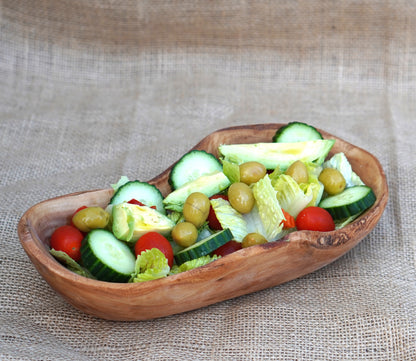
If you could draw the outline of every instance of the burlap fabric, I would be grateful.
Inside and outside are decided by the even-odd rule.
[[[6,360],[386,360],[416,361],[415,179],[416,87],[416,9],[414,1],[395,0],[331,1],[112,1],[2,0],[0,4],[0,243],[0,358]],[[202,138],[217,129],[232,125],[303,120],[370,151],[382,162],[390,188],[390,201],[379,224],[355,249],[323,269],[284,285],[183,314],[145,322],[111,322],[93,318],[74,309],[52,290],[37,273],[19,243],[16,226],[24,211],[39,201],[76,191],[108,187],[122,175],[145,181],[157,175]]]

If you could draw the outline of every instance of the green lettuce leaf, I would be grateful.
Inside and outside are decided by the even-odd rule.
[[[339,229],[344,227],[355,220],[355,219],[359,217],[363,212],[361,212],[359,213],[349,217],[334,221],[335,225],[335,229]]]
[[[347,188],[353,186],[360,185],[364,185],[364,183],[357,174],[353,171],[351,166],[347,158],[343,152],[341,152],[333,155],[328,161],[324,162],[323,167],[326,168],[334,168],[341,172],[345,179]]]
[[[88,278],[95,279],[96,279],[87,269],[83,267],[79,264],[66,253],[62,251],[58,251],[54,249],[50,249],[50,254],[56,258],[59,261],[65,265],[68,269],[77,274]]]
[[[137,257],[135,267],[135,272],[131,278],[131,282],[142,282],[161,278],[165,277],[169,274],[170,270],[167,259],[163,253],[157,248],[153,248],[143,252]]]
[[[237,211],[232,207],[228,201],[221,198],[210,199],[210,201],[217,218],[223,229],[229,228],[232,233],[235,240],[241,242],[243,238],[248,234],[247,225],[242,214]]]
[[[253,224],[255,228],[259,227],[256,218],[260,219],[263,229],[256,231],[261,234],[269,241],[276,240],[283,227],[282,220],[285,218],[278,200],[276,192],[273,187],[269,177],[264,177],[254,184],[252,188],[255,201],[255,205],[252,210],[245,219],[251,224],[249,230]]]
[[[307,169],[308,173],[308,183],[303,183],[299,184],[300,188],[302,189],[305,194],[312,197],[311,201],[308,203],[306,207],[313,206],[317,206],[322,198],[324,192],[324,188],[323,184],[319,181],[318,177],[322,170],[322,166],[312,163],[304,163]]]
[[[281,174],[273,183],[273,187],[277,192],[277,199],[283,209],[295,218],[296,218],[300,211],[306,207],[313,199],[313,194],[311,191],[306,194],[304,192],[295,180],[289,175]]]
[[[181,266],[174,265],[172,268],[170,273],[171,275],[176,274],[190,270],[199,267],[203,266],[219,258],[220,258],[220,256],[214,255],[215,256],[206,255],[186,262],[180,265]]]
[[[111,184],[111,186],[114,190],[115,193],[120,187],[129,182],[129,180],[127,176],[121,176],[119,180],[116,184]]]
[[[231,183],[235,183],[240,181],[240,169],[238,164],[225,160],[223,160],[223,173],[227,176]]]
[[[311,198],[310,202],[307,204],[305,208],[311,206],[317,206],[322,198],[324,191],[324,187],[322,183],[321,184],[318,180],[314,180],[309,183],[303,183],[299,184],[299,186],[305,194],[306,196]]]

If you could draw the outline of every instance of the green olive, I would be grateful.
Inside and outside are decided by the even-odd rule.
[[[202,226],[207,219],[209,213],[210,207],[210,203],[209,199],[205,194],[198,192],[194,192],[189,195],[185,202],[183,209],[183,214],[186,221],[191,223],[198,228]]]
[[[109,222],[110,216],[108,212],[103,209],[99,207],[87,207],[75,213],[75,214],[72,218],[72,222],[76,228],[83,232],[88,232],[93,229],[101,228],[105,228]]]
[[[304,163],[303,162],[298,160],[291,164],[287,170],[286,170],[285,174],[290,176],[299,184],[303,183],[307,183],[309,178],[307,169]]]
[[[345,179],[341,173],[337,169],[331,168],[325,168],[320,174],[318,178],[320,182],[324,185],[324,190],[330,195],[335,195],[341,193],[345,189],[346,183]]]
[[[173,229],[171,233],[172,239],[179,245],[183,247],[188,247],[192,245],[196,242],[198,236],[198,232],[196,227],[192,223],[188,222],[181,222],[176,225]]]
[[[260,244],[263,244],[268,242],[265,237],[258,233],[250,233],[246,235],[242,241],[242,248],[245,248]]]
[[[250,162],[243,163],[239,166],[240,174],[240,182],[244,183],[248,185],[249,185],[258,181],[264,177],[266,173],[266,169],[264,165],[258,162],[254,161],[250,161]]]
[[[241,213],[249,213],[253,207],[255,202],[253,193],[251,189],[247,184],[240,182],[236,182],[231,185],[228,190],[228,198],[231,205],[234,209]]]

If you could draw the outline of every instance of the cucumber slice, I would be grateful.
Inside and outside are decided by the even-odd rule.
[[[156,206],[156,209],[163,214],[166,214],[165,208],[163,202],[163,197],[161,193],[157,187],[148,183],[137,181],[130,181],[126,183],[118,189],[110,200],[110,204],[115,205],[130,201],[130,200],[134,199],[144,204],[149,207]]]
[[[176,189],[191,181],[193,181],[201,176],[222,171],[222,166],[218,159],[212,154],[202,150],[192,150],[184,155],[174,166],[171,171],[168,181],[172,188]]]
[[[174,257],[177,264],[180,265],[183,263],[209,254],[229,241],[234,237],[229,229],[225,229],[213,234],[207,238],[200,241],[191,246],[184,249],[176,254]]]
[[[135,256],[127,245],[115,237],[110,231],[103,229],[96,229],[89,232],[82,242],[81,251],[81,257],[84,267],[94,276],[99,280],[113,282],[127,282],[135,270]]]
[[[315,140],[319,140],[323,139],[321,133],[314,127],[310,125],[300,122],[291,122],[286,125],[278,129],[275,134],[272,140],[275,142],[281,143],[285,142],[290,143],[295,142]]]
[[[335,220],[337,220],[353,216],[371,207],[376,202],[376,196],[370,187],[363,185],[347,188],[342,192],[336,195],[328,197],[323,200],[319,203],[319,206],[327,210]]]

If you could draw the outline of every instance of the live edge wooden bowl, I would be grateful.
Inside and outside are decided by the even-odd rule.
[[[112,188],[71,194],[44,201],[33,206],[22,217],[18,226],[18,233],[22,246],[37,270],[51,287],[76,308],[86,313],[100,318],[114,320],[143,320],[157,318],[180,313],[196,309],[229,299],[278,285],[315,271],[329,264],[356,246],[377,224],[385,208],[388,198],[388,188],[384,172],[378,160],[368,152],[321,130],[323,137],[336,139],[331,155],[341,151],[346,154],[354,170],[367,185],[371,186],[377,198],[373,206],[352,223],[341,229],[331,232],[297,231],[278,241],[243,249],[199,268],[173,276],[147,282],[131,284],[110,283],[85,278],[69,271],[49,254],[49,237],[55,228],[66,223],[70,215],[81,205],[98,206],[106,207],[113,192]],[[202,149],[217,155],[217,147],[221,144],[267,142],[272,140],[275,130],[284,124],[259,124],[255,125],[233,127],[215,131],[200,142],[192,149]],[[148,182],[157,186],[165,196],[170,190],[168,183],[170,168]]]

